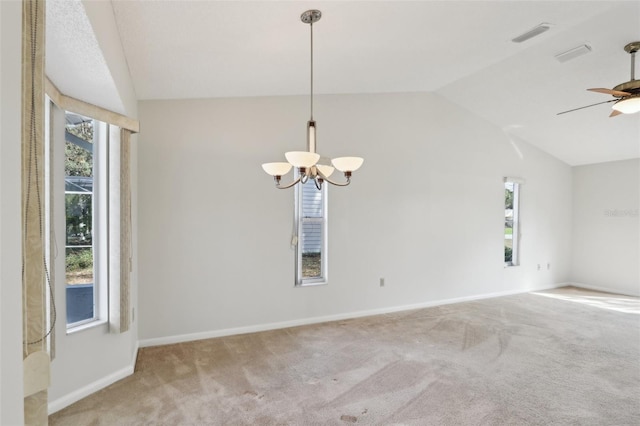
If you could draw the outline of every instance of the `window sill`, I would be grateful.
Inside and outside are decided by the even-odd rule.
[[[98,319],[87,323],[72,327],[73,328],[67,328],[66,333],[68,335],[74,334],[85,330],[100,326],[104,324],[107,324],[107,320]]]
[[[327,285],[329,283],[326,281],[320,281],[318,282],[311,282],[299,284],[296,284],[295,287],[296,288],[312,287],[321,286]]]

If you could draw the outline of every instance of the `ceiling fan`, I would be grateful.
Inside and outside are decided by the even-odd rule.
[[[640,112],[640,80],[635,79],[635,53],[640,50],[640,41],[628,43],[623,49],[631,55],[631,72],[630,81],[619,84],[612,89],[600,88],[592,88],[587,90],[600,93],[613,95],[614,99],[561,112],[556,115],[558,115],[606,103],[615,102],[612,108],[613,110],[609,117],[613,117],[622,114],[630,114]]]

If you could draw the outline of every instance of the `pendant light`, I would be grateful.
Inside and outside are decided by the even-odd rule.
[[[267,174],[273,176],[276,187],[280,189],[290,188],[300,182],[304,184],[310,179],[314,180],[316,186],[319,190],[325,181],[337,186],[346,186],[350,184],[352,173],[360,168],[364,160],[360,157],[344,157],[334,158],[330,162],[316,153],[316,123],[313,118],[313,24],[321,19],[321,14],[320,10],[307,10],[299,17],[303,23],[309,24],[310,28],[311,63],[310,118],[307,124],[307,151],[293,151],[285,153],[286,162],[278,162],[261,164],[263,169]],[[299,177],[288,184],[281,186],[281,178],[290,171],[293,166],[299,170]],[[334,181],[329,178],[333,173],[335,169],[343,173],[345,181]]]

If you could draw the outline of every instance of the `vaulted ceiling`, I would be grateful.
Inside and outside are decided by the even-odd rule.
[[[592,86],[610,88],[630,79],[630,55],[622,49],[629,42],[640,40],[640,1],[254,1],[116,1],[111,1],[117,27],[138,99],[158,99],[290,95],[309,94],[309,27],[299,21],[300,13],[309,8],[321,9],[323,17],[314,27],[315,92],[321,94],[409,92],[434,92],[497,125],[510,137],[534,144],[571,165],[585,164],[640,157],[640,114],[609,117],[610,103],[562,115],[558,112],[611,99],[609,95],[585,91]],[[77,83],[79,69],[91,70],[94,79],[109,82],[108,71],[98,52],[80,58],[68,54],[70,49],[92,50],[89,20],[81,16],[81,1],[49,0],[47,73],[62,90]],[[543,22],[551,24],[550,31],[520,44],[510,40]],[[592,51],[562,64],[553,56],[586,43]],[[103,88],[88,80],[89,91],[105,93]]]

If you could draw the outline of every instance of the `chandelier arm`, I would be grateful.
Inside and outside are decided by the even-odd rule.
[[[291,183],[284,186],[281,186],[279,180],[275,179],[273,180],[276,180],[276,187],[279,189],[287,189],[292,187],[298,183],[301,179],[301,177],[299,177],[292,182]]]
[[[319,171],[318,170],[318,175],[324,180],[328,182],[333,185],[338,186],[346,186],[350,184],[350,177],[348,176],[346,176],[346,182],[340,182],[334,181],[330,179],[323,174]]]

